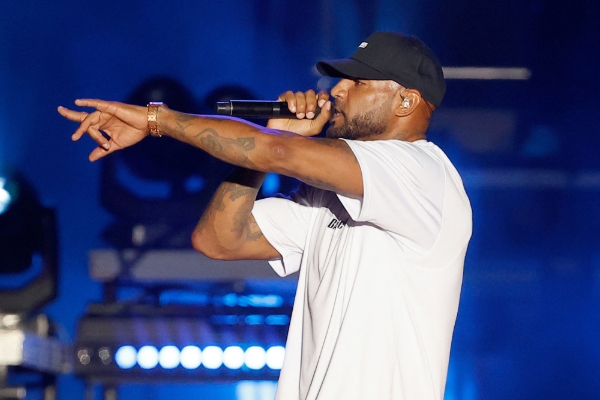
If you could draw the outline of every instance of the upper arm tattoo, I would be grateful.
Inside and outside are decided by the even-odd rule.
[[[248,225],[248,230],[247,241],[252,242],[259,240],[264,237],[264,236],[258,224],[252,214],[251,213],[249,218]]]

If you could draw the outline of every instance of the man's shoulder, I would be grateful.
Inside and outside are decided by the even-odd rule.
[[[435,143],[428,141],[424,139],[411,142],[397,139],[384,139],[364,141],[358,140],[340,139],[346,141],[351,148],[362,149],[380,149],[381,151],[398,152],[402,152],[421,153],[430,156],[440,149]]]

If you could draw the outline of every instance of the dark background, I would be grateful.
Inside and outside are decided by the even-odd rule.
[[[216,86],[233,83],[243,85],[260,98],[273,99],[286,90],[304,90],[328,84],[320,80],[312,66],[322,58],[345,58],[373,30],[395,30],[417,35],[431,46],[445,66],[529,67],[533,76],[528,81],[449,81],[447,96],[437,114],[429,137],[446,151],[462,174],[474,209],[474,234],[467,258],[461,307],[457,324],[445,399],[600,399],[600,318],[597,311],[600,304],[600,213],[596,210],[600,194],[599,130],[600,3],[594,1],[518,0],[490,1],[381,0],[365,1],[315,0],[288,2],[280,0],[150,2],[146,1],[0,1],[0,173],[20,171],[32,182],[44,204],[57,208],[59,219],[61,273],[59,298],[44,310],[63,328],[63,337],[72,340],[76,324],[87,303],[101,299],[100,286],[87,276],[87,253],[90,249],[108,247],[99,234],[114,218],[99,204],[99,163],[89,163],[86,157],[94,146],[89,137],[74,145],[69,138],[75,126],[56,114],[57,105],[71,106],[74,98],[126,99],[135,87],[151,76],[169,76],[181,82],[193,93],[199,112],[204,112],[202,99]],[[167,398],[174,395],[228,399],[236,397],[236,385],[190,385],[183,387],[161,384],[124,387],[123,398]],[[68,374],[60,379],[60,399],[83,398],[83,383]]]

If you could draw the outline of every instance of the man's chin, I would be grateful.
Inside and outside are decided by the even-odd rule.
[[[330,126],[326,131],[326,137],[329,138],[343,138],[343,134],[344,134],[342,130],[338,128],[335,128],[335,126]]]

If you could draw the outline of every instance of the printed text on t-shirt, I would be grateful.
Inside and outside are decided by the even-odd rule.
[[[343,228],[346,224],[346,222],[333,218],[329,224],[328,223],[328,228],[336,229],[340,229]]]

